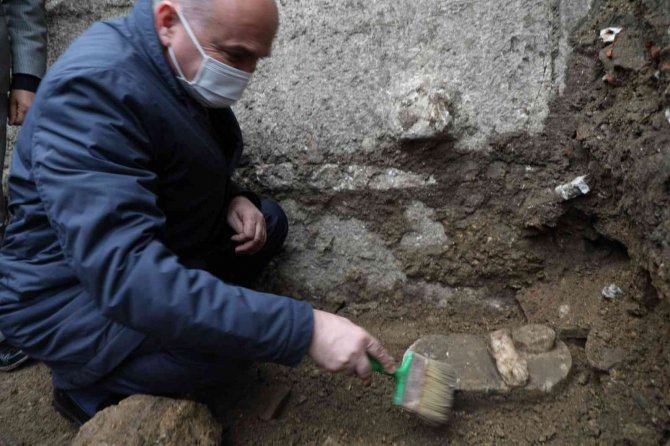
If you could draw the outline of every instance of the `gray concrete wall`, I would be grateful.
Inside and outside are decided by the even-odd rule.
[[[280,0],[281,27],[272,58],[262,62],[243,101],[235,107],[247,142],[248,164],[243,168],[244,178],[266,193],[279,196],[291,219],[292,227],[285,252],[273,277],[287,289],[312,299],[362,299],[414,293],[419,289],[443,303],[456,297],[475,302],[480,296],[468,289],[452,288],[428,274],[415,281],[417,264],[429,264],[433,258],[448,256],[458,241],[448,237],[444,229],[446,209],[434,209],[419,199],[443,188],[451,173],[433,174],[412,170],[412,147],[424,141],[447,141],[450,147],[467,152],[496,150],[487,143],[493,135],[523,130],[531,135],[542,130],[551,99],[563,89],[570,31],[589,10],[591,0],[516,0],[492,3],[486,0]],[[126,13],[132,5],[128,0],[48,0],[51,62],[93,21]],[[369,209],[343,211],[350,194],[358,207],[369,194]],[[476,207],[478,196],[474,194],[465,205]]]

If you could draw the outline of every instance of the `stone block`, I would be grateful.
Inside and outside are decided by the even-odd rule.
[[[122,401],[117,405],[111,406],[101,411],[81,427],[71,446],[143,446],[147,445],[160,446],[217,446],[221,443],[222,429],[204,405],[191,401],[143,395],[134,395]]]
[[[554,348],[556,337],[555,331],[546,325],[536,324],[532,324],[512,329],[512,337],[517,348],[522,351],[529,353],[542,353],[550,351]]]
[[[488,335],[498,340],[506,340],[502,349],[491,346],[484,335],[461,334],[431,335],[418,340],[408,349],[435,360],[447,362],[452,368],[456,376],[456,390],[468,394],[504,394],[512,392],[516,395],[543,393],[551,392],[568,377],[572,367],[572,357],[566,344],[561,341],[552,342],[553,348],[543,352],[531,353],[522,349],[517,350],[511,341],[508,330],[499,330]],[[505,373],[504,367],[508,365],[513,368],[518,363],[524,366],[525,379],[510,382],[502,377]],[[548,339],[551,328],[534,325],[513,329],[518,333],[541,333]],[[513,357],[509,365],[504,363],[501,371],[501,362],[496,363],[496,351],[503,351],[507,358]],[[549,343],[546,338],[543,343],[543,348]],[[535,351],[541,350],[536,345]]]

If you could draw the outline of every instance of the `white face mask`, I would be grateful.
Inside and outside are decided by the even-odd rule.
[[[179,74],[177,78],[188,92],[190,96],[204,106],[211,108],[222,108],[231,106],[240,99],[251,78],[251,74],[229,66],[207,55],[202,48],[184,16],[177,10],[178,15],[187,33],[203,58],[200,66],[192,82],[186,79],[177,61],[172,46],[168,47],[168,51],[173,63]]]

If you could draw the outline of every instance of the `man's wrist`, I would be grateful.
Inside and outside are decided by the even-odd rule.
[[[24,90],[29,91],[34,93],[37,91],[39,84],[41,80],[39,77],[33,75],[21,73],[14,73],[12,76],[12,80],[10,90]]]

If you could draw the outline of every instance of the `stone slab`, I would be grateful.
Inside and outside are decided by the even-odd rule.
[[[488,344],[487,335],[457,334],[448,335],[430,335],[417,340],[409,349],[434,360],[448,362],[453,369],[457,379],[456,390],[466,393],[504,394],[512,391],[517,394],[549,393],[556,389],[568,376],[572,368],[572,358],[566,343],[557,340],[552,349],[541,353],[531,353],[521,350],[515,351],[526,364],[528,375],[528,380],[525,385],[512,389],[505,384],[497,367]]]
[[[409,349],[434,360],[449,362],[457,378],[456,389],[465,392],[477,392],[498,393],[506,391],[507,387],[498,373],[495,362],[489,353],[487,340],[485,336],[465,334],[453,334],[449,335],[432,335],[424,337],[415,342]]]

